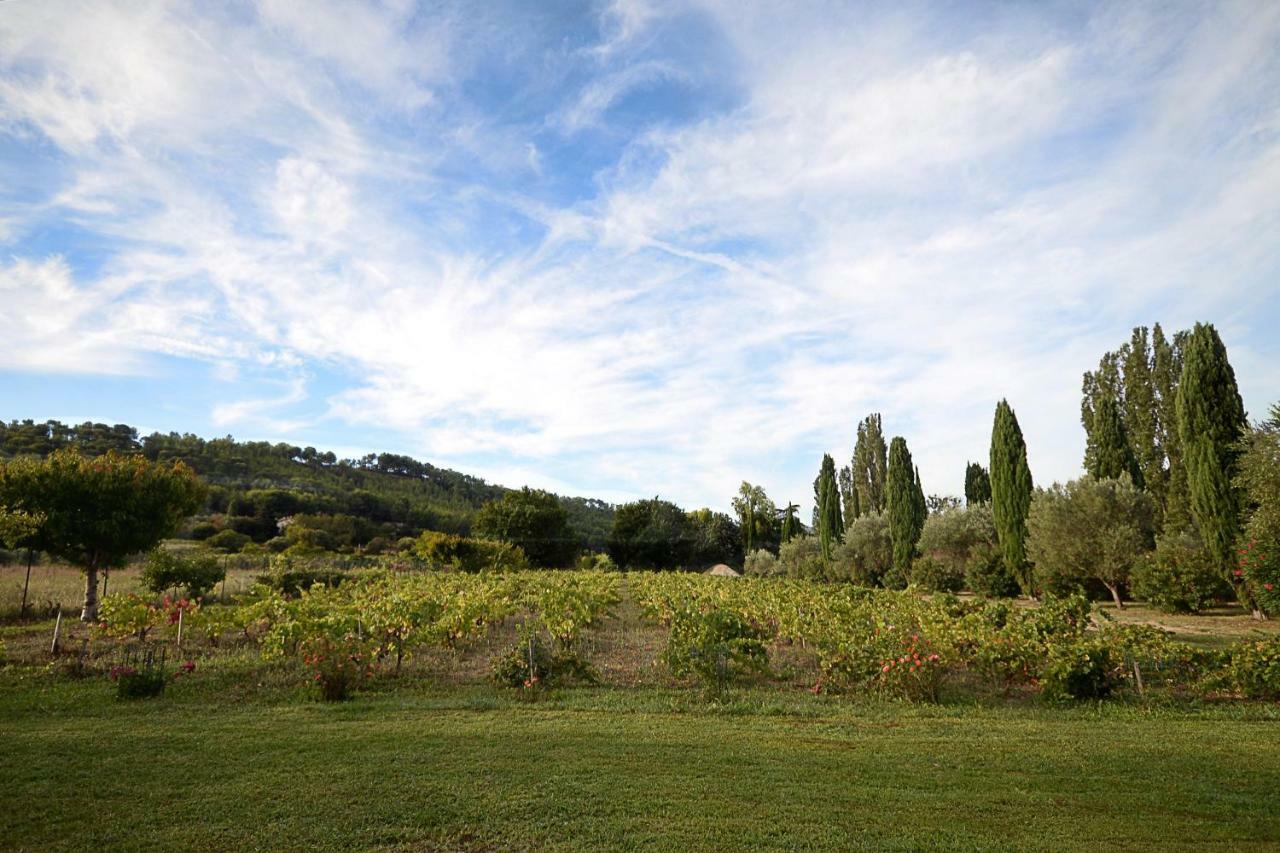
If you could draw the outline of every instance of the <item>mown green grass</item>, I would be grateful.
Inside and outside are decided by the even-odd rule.
[[[0,679],[0,844],[30,848],[559,848],[588,849],[929,848],[1038,849],[1280,847],[1280,711],[1267,705],[1145,708],[1135,705],[983,707],[973,705],[911,706],[753,690],[716,703],[684,689],[569,689],[530,703],[495,688],[400,689],[330,706],[273,691],[232,703],[195,677],[155,701],[117,702],[102,678],[73,682],[33,675]]]

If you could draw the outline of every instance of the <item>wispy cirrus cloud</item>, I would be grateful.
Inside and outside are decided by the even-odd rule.
[[[497,478],[619,498],[654,494],[722,507],[743,477],[764,483],[779,500],[805,500],[821,452],[849,453],[856,419],[874,409],[911,442],[930,491],[958,491],[964,461],[984,456],[993,402],[1008,395],[1022,418],[1039,480],[1074,473],[1084,440],[1076,424],[1079,374],[1138,323],[1215,320],[1225,332],[1252,409],[1277,387],[1275,274],[1280,266],[1280,99],[1275,45],[1280,13],[1254,5],[984,9],[966,15],[920,6],[615,3],[566,11],[348,3],[216,5],[175,2],[0,5],[0,134],[11,155],[0,168],[2,326],[11,341],[0,370],[58,372],[72,396],[76,375],[133,374],[154,383],[157,357],[204,363],[224,398],[209,409],[208,425],[339,446],[408,451]]]

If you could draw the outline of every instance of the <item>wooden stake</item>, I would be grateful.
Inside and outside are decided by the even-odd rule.
[[[24,583],[20,612],[20,618],[25,617],[27,607],[27,603],[29,583],[32,566],[33,549],[28,548],[27,558],[26,575]]]
[[[177,626],[177,635],[176,648],[180,652],[182,639],[184,608],[179,608],[179,616]]]
[[[1143,680],[1138,661],[1137,661],[1136,657],[1133,661],[1133,670],[1134,672],[1136,685],[1140,696],[1144,696],[1145,692]]]
[[[60,630],[62,618],[61,608],[58,609],[51,647],[51,655],[56,656],[58,653]]]

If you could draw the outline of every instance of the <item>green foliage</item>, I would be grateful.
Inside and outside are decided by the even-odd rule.
[[[1001,400],[995,411],[990,454],[990,473],[993,515],[1000,548],[1008,573],[1016,579],[1024,594],[1031,594],[1033,589],[1032,577],[1026,557],[1027,522],[1031,503],[1032,479],[1027,460],[1026,448],[1016,416],[1006,400]]]
[[[1242,491],[1250,508],[1250,515],[1244,530],[1234,573],[1243,580],[1249,594],[1265,613],[1280,614],[1280,405],[1272,405],[1270,419],[1249,432],[1243,444],[1236,484]]]
[[[768,670],[768,655],[765,643],[771,637],[765,628],[728,609],[717,608],[706,611],[680,610],[674,614],[665,659],[675,675],[695,674],[707,687],[719,689],[749,676],[764,675]]]
[[[477,539],[432,531],[427,531],[419,537],[414,547],[414,553],[432,567],[471,572],[490,570],[496,571],[527,568],[528,564],[522,549],[510,543],[483,539]]]
[[[141,641],[145,640],[147,633],[165,623],[165,613],[150,602],[134,594],[111,593],[103,598],[100,607],[101,622],[99,628],[109,636],[118,639],[126,639],[135,638]]]
[[[744,554],[763,548],[776,549],[779,542],[779,531],[775,529],[775,520],[777,516],[777,507],[762,487],[743,481],[737,494],[732,501],[732,506],[737,517],[742,537]],[[795,531],[794,526],[790,532],[794,535]]]
[[[987,469],[978,463],[970,462],[966,466],[965,485],[964,493],[966,504],[970,506],[991,503],[991,482]]]
[[[223,529],[204,540],[207,546],[228,553],[238,553],[252,541],[251,536],[229,529]],[[284,543],[289,543],[289,539],[285,539]],[[295,537],[294,542],[300,541]]]
[[[121,566],[130,554],[146,551],[177,530],[185,518],[195,512],[203,500],[205,488],[190,469],[180,463],[166,464],[153,463],[138,455],[123,455],[113,451],[92,460],[73,449],[56,451],[46,458],[23,457],[0,464],[0,507],[44,518],[39,538],[42,550],[85,569],[87,576],[82,620],[93,621],[97,619],[97,569]]]
[[[598,677],[588,663],[575,648],[549,644],[541,633],[527,625],[522,625],[516,642],[491,663],[490,678],[500,686],[529,689],[553,687],[571,680],[595,685],[598,681]]]
[[[656,498],[620,505],[615,514],[614,525],[607,542],[608,554],[623,569],[672,569],[688,565],[692,557],[693,533],[688,516],[676,504]]]
[[[817,532],[823,558],[826,563],[830,561],[833,547],[843,540],[844,524],[841,511],[841,502],[836,477],[834,461],[830,454],[824,454],[817,479],[815,481],[815,507]]]
[[[229,437],[206,440],[193,435],[155,434],[139,439],[135,429],[122,425],[83,424],[71,428],[55,421],[41,423],[15,422],[0,425],[0,455],[46,455],[59,448],[79,447],[86,456],[101,456],[110,450],[141,454],[156,462],[181,461],[214,485],[203,510],[211,515],[231,515],[241,519],[235,529],[261,543],[276,535],[279,519],[298,514],[347,514],[379,529],[377,533],[392,539],[430,529],[467,535],[475,513],[483,503],[500,498],[507,490],[484,480],[394,454],[370,454],[357,459],[337,459],[334,454],[282,443],[238,442]],[[558,497],[583,548],[601,551],[612,523],[613,507],[602,501],[575,497]]]
[[[824,556],[821,542],[813,535],[794,538],[780,547],[777,561],[783,573],[788,577],[820,580],[826,578],[830,563]]]
[[[149,552],[141,576],[141,582],[144,588],[157,594],[173,588],[183,588],[190,597],[198,598],[206,594],[225,578],[226,571],[215,555],[206,552],[181,553],[158,547]]]
[[[784,575],[785,571],[777,556],[771,552],[764,549],[760,549],[747,555],[744,561],[744,574],[749,576],[764,577],[771,577]],[[782,545],[786,546],[787,542]]]
[[[1153,546],[1154,507],[1149,497],[1137,489],[1127,477],[1121,480],[1100,480],[1087,476],[1064,485],[1055,483],[1050,489],[1038,489],[1032,502],[1028,524],[1028,554],[1035,565],[1035,576],[1039,587],[1060,592],[1083,589],[1087,581],[1094,580],[1106,586],[1119,606],[1123,606],[1120,591],[1128,582],[1134,563]]]
[[[851,465],[852,475],[851,480],[857,491],[860,514],[882,513],[886,508],[887,447],[883,434],[881,417],[878,412],[867,416],[858,426],[856,443]]]
[[[507,492],[499,499],[486,503],[476,515],[472,528],[477,537],[508,542],[522,549],[532,565],[545,568],[563,568],[570,565],[579,547],[579,537],[570,529],[567,512],[556,496],[546,491],[526,488],[516,491]]]
[[[145,665],[138,667],[130,665],[124,665],[113,668],[111,676],[115,682],[117,698],[128,700],[158,697],[163,693],[167,683],[167,678],[162,666],[155,665]]]
[[[888,516],[882,512],[860,516],[847,530],[844,543],[833,552],[832,571],[835,578],[870,587],[879,586],[893,565],[893,547]]]
[[[688,513],[692,541],[690,555],[692,564],[701,568],[722,563],[737,566],[743,565],[743,534],[738,524],[728,515],[703,508]]]
[[[938,563],[951,575],[963,577],[971,556],[978,550],[989,553],[995,550],[997,541],[992,513],[989,505],[979,503],[960,508],[953,508],[929,514],[922,529],[918,545],[920,554]]]
[[[347,700],[355,690],[374,674],[370,658],[369,641],[354,633],[344,633],[336,637],[334,631],[321,629],[303,638],[299,644],[299,650],[304,664],[311,673],[320,698],[324,701],[334,702]]]
[[[890,445],[886,483],[886,502],[893,556],[893,567],[904,580],[909,574],[915,550],[923,525],[923,497],[909,451],[903,437],[894,437]]]
[[[964,588],[965,578],[962,563],[958,566],[951,562],[945,562],[928,555],[916,558],[912,564],[910,578],[911,584],[927,591],[948,592],[957,592]]]
[[[1192,613],[1201,611],[1217,600],[1228,596],[1231,592],[1213,559],[1194,530],[1183,530],[1179,532],[1167,532],[1157,539],[1155,550],[1137,561],[1133,567],[1131,587],[1134,597],[1169,613]]]
[[[1111,647],[1105,641],[1098,639],[1080,639],[1076,641],[1050,644],[1042,678],[1043,689],[1046,695],[1056,698],[1087,699],[1102,699],[1107,697],[1119,686],[1117,671],[1121,662],[1117,660]]]
[[[1240,643],[1232,649],[1230,668],[1231,677],[1236,688],[1246,698],[1275,700],[1280,698],[1280,638],[1273,637],[1268,639]]]
[[[1008,569],[1001,552],[995,548],[986,549],[977,548],[970,555],[965,564],[965,582],[967,587],[976,594],[994,598],[1016,597],[1020,590],[1018,581]]]
[[[1093,416],[1091,439],[1093,450],[1090,460],[1089,474],[1096,479],[1116,479],[1127,475],[1138,488],[1143,487],[1142,473],[1130,443],[1118,404],[1112,396],[1104,396],[1099,401]]]
[[[1179,433],[1187,471],[1191,510],[1205,544],[1226,577],[1234,582],[1235,549],[1240,530],[1241,495],[1234,483],[1240,451],[1239,443],[1247,427],[1243,405],[1224,346],[1213,325],[1197,323],[1186,342],[1183,353],[1183,369],[1177,396],[1177,409]]]

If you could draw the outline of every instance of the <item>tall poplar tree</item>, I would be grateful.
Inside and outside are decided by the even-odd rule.
[[[885,508],[885,488],[887,469],[887,448],[883,434],[881,417],[878,412],[867,416],[858,426],[856,443],[852,463],[852,480],[858,492],[858,506],[860,514],[881,513]]]
[[[1143,489],[1143,473],[1130,443],[1127,431],[1118,405],[1112,397],[1104,396],[1098,402],[1093,417],[1093,453],[1090,460],[1092,466],[1087,472],[1096,479],[1118,479],[1124,474],[1128,474],[1134,486]]]
[[[1203,540],[1228,580],[1233,581],[1234,553],[1240,529],[1241,497],[1234,482],[1240,450],[1239,443],[1247,428],[1245,412],[1225,347],[1213,325],[1197,323],[1186,342],[1183,354],[1183,368],[1177,394],[1177,420],[1187,476],[1191,510]]]
[[[914,519],[915,525],[914,540],[918,541],[928,515],[928,503],[923,489],[918,466],[914,466],[914,486],[915,514]]]
[[[1166,481],[1163,494],[1156,495],[1160,511],[1160,529],[1167,534],[1175,534],[1186,530],[1191,524],[1190,500],[1177,415],[1177,393],[1183,365],[1182,351],[1189,333],[1185,331],[1176,332],[1172,341],[1166,339],[1160,324],[1156,322],[1152,331],[1153,364],[1152,377],[1158,404],[1158,435],[1166,460]]]
[[[911,563],[921,527],[920,516],[921,499],[917,497],[919,490],[911,455],[903,437],[894,437],[890,445],[887,468],[885,493],[894,568],[904,578],[909,577]]]
[[[1159,435],[1159,414],[1157,394],[1153,379],[1154,364],[1148,329],[1144,326],[1134,328],[1121,365],[1125,393],[1122,417],[1127,445],[1134,461],[1134,467],[1139,473],[1132,478],[1138,488],[1148,491],[1158,503],[1162,501],[1165,489],[1165,455]]]
[[[1031,500],[1032,480],[1027,460],[1026,447],[1016,416],[1006,400],[1001,400],[996,407],[992,434],[989,469],[992,492],[992,509],[1000,549],[1006,567],[1026,595],[1033,594],[1032,577],[1026,558],[1027,522]]]
[[[991,503],[991,484],[987,469],[980,464],[971,462],[967,464],[965,480],[965,496],[966,504],[970,506]]]
[[[851,465],[846,465],[840,469],[838,477],[844,522],[846,526],[850,524],[861,515],[859,494],[853,476],[853,470]]]

